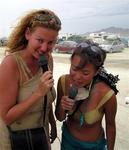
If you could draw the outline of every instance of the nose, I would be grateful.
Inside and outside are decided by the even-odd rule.
[[[40,52],[46,53],[48,49],[48,44],[47,43],[43,43],[41,46],[40,50],[42,51]]]
[[[74,81],[78,83],[79,82],[82,80],[82,76],[79,74],[77,73],[73,75],[73,77]]]
[[[75,76],[77,80],[80,80],[82,77],[79,71],[77,72],[76,72]]]

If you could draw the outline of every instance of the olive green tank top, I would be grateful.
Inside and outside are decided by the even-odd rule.
[[[52,90],[49,91],[47,95],[47,100],[46,111],[45,120],[43,123],[44,103],[44,97],[41,98],[34,106],[30,108],[26,114],[21,118],[17,120],[10,125],[10,128],[15,131],[18,130],[30,129],[34,128],[45,127],[48,133],[49,120],[48,116],[51,105],[55,98],[55,90],[53,87]],[[15,57],[18,67],[20,74],[20,83],[19,92],[18,94],[16,103],[19,103],[23,101],[33,93],[36,89],[37,88],[40,81],[40,78],[42,74],[42,69],[40,68],[36,75],[35,75],[30,78],[31,74],[31,72],[27,66],[25,62],[21,57],[19,54],[19,52],[16,52],[12,55]],[[26,81],[24,82],[22,82],[23,76],[23,74],[25,78],[26,76]]]

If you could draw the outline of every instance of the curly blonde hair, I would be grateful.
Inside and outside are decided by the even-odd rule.
[[[52,29],[58,31],[61,29],[61,22],[57,15],[53,12],[47,9],[41,9],[39,10],[33,10],[31,11],[23,17],[22,18],[18,23],[16,27],[13,30],[8,39],[7,48],[6,52],[8,53],[12,53],[16,51],[18,51],[24,49],[27,45],[28,42],[25,37],[25,32],[28,27],[29,27],[30,31],[34,31],[35,27],[40,26]]]

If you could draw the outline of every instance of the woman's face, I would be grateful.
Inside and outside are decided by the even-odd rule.
[[[85,65],[82,69],[78,69],[77,66],[79,65],[80,61],[80,56],[76,55],[75,55],[72,60],[71,62],[70,73],[70,78],[72,82],[72,84],[76,85],[77,87],[81,87],[89,85],[95,75],[97,71],[92,63],[91,65],[90,63]]]
[[[28,40],[28,43],[27,48],[29,51],[33,56],[34,57],[37,59],[39,59],[39,58],[41,54],[45,54],[47,57],[49,52],[50,53],[52,50],[56,42],[58,34],[58,31],[51,29],[43,27],[36,27],[34,31],[32,32],[30,32],[29,27],[27,30],[25,35],[27,40]]]

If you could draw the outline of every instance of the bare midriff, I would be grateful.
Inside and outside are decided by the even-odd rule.
[[[82,141],[93,142],[94,142],[102,138],[103,130],[103,129],[101,125],[102,121],[100,120],[97,122],[91,125],[85,124],[82,126],[81,127],[79,121],[74,120],[74,119],[71,118],[67,120],[66,123],[69,131],[72,135],[73,136],[77,139]]]

